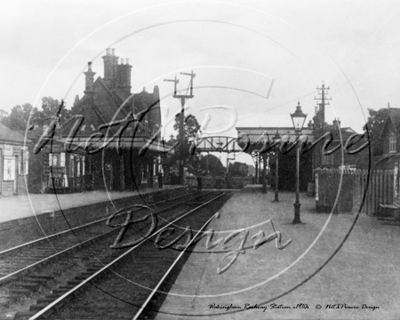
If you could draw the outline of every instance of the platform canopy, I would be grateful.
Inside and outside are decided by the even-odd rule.
[[[295,131],[293,127],[236,127],[238,134],[237,142],[244,152],[250,154],[257,151],[261,149],[266,142],[272,143],[278,133],[280,139],[287,135],[289,138],[289,142],[294,142],[296,139],[296,135]],[[309,142],[314,142],[314,136],[313,129],[304,128],[300,134],[307,136]],[[247,145],[250,143],[250,146]]]
[[[172,147],[163,141],[156,140],[152,140],[146,137],[137,137],[133,138],[129,137],[122,137],[119,142],[119,147],[125,149],[129,149],[131,148],[136,149],[140,149],[145,148],[151,151],[157,152],[164,153],[170,152]],[[86,143],[92,147],[90,148],[100,148],[104,145],[105,141],[104,139],[98,140],[95,139],[88,141],[88,137],[77,137],[73,139],[73,145],[79,145],[84,148]],[[106,148],[118,148],[118,140],[116,137],[114,140],[107,144]],[[59,142],[65,143],[68,138],[60,138]]]

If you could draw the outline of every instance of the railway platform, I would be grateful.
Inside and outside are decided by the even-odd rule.
[[[115,210],[130,204],[134,201],[138,203],[145,203],[154,201],[157,198],[164,198],[173,195],[186,193],[188,189],[184,186],[171,186],[165,185],[162,189],[156,188],[148,188],[130,192],[102,191],[91,191],[79,193],[63,194],[33,194],[21,195],[10,197],[0,197],[0,250],[5,249],[74,227],[108,215]]]
[[[62,209],[68,209],[106,201],[113,201],[119,199],[141,195],[145,195],[163,190],[178,188],[178,186],[167,186],[169,185],[163,187],[163,189],[155,188],[144,188],[137,191],[125,191],[121,192],[115,191],[90,191],[78,193],[60,194],[32,194],[18,195],[10,197],[0,197],[0,204],[1,208],[0,219],[0,223],[4,222],[28,217],[34,215],[38,215],[45,212],[56,211]]]
[[[301,224],[293,224],[295,194],[290,192],[279,192],[280,202],[274,202],[274,191],[262,194],[260,185],[243,189],[227,201],[219,211],[219,217],[212,220],[207,229],[214,229],[213,238],[207,236],[197,243],[168,293],[157,315],[156,320],[181,319],[216,319],[220,320],[243,319],[395,319],[400,313],[400,306],[392,298],[400,295],[400,275],[396,271],[400,262],[400,236],[397,227],[379,224],[374,217],[352,214],[323,214],[315,212],[315,199],[301,194]],[[270,240],[262,244],[256,243],[264,236]]]

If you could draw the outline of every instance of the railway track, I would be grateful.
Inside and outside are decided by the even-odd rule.
[[[27,271],[31,271],[38,267],[40,267],[49,262],[54,258],[58,258],[67,253],[71,253],[75,249],[90,242],[90,240],[97,239],[96,236],[105,235],[112,230],[104,223],[108,218],[108,216],[92,222],[32,241],[0,252],[0,285],[10,280],[12,280],[24,275]],[[151,204],[149,206],[159,211],[166,208],[173,208],[183,203],[191,201],[199,197],[199,194],[191,194],[181,196]]]
[[[145,263],[137,268],[142,271],[151,259],[147,256],[151,249],[145,247],[153,245],[153,256],[156,260],[167,261],[174,255],[164,256],[166,251],[155,249],[154,245],[151,240],[145,237],[147,230],[151,229],[152,219],[131,225],[123,232],[123,228],[127,213],[126,210],[113,218],[112,224],[121,226],[112,230],[105,224],[106,218],[102,219],[70,231],[55,235],[50,239],[45,239],[9,250],[0,253],[0,259],[6,262],[0,270],[2,277],[0,281],[0,306],[5,312],[5,319],[37,319],[47,317],[67,301],[88,288],[93,290],[93,282],[110,276],[115,268],[124,268],[127,260],[141,252],[147,253],[139,259],[135,259],[135,263]],[[172,221],[187,219],[204,207],[204,201],[208,205],[212,202],[211,198],[220,198],[225,194],[203,193],[174,198],[150,206],[158,220],[158,231]],[[115,238],[117,234],[126,241],[137,241],[136,245],[131,248],[125,248],[117,250],[110,250],[110,238]],[[128,209],[132,216],[145,216],[144,212],[149,211],[150,208],[134,207]],[[49,254],[48,244],[53,250],[53,254]],[[146,274],[146,271],[135,273],[139,275]],[[5,270],[11,269],[11,273],[5,274]],[[197,222],[193,222],[193,226],[197,227]],[[82,319],[89,319],[87,314]],[[65,319],[75,319],[73,316]],[[101,319],[96,316],[92,319]],[[117,241],[113,244],[120,245]]]

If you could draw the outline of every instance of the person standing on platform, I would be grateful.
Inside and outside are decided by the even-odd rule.
[[[162,189],[163,187],[163,176],[161,171],[159,171],[158,174],[158,179],[159,189]]]
[[[198,191],[201,191],[202,189],[202,176],[201,172],[199,172],[197,178]]]

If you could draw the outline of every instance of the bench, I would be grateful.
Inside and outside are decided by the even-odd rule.
[[[400,197],[396,197],[393,203],[391,204],[379,204],[380,209],[378,213],[378,219],[399,219],[400,217],[399,212],[400,214]],[[390,212],[388,215],[388,211]]]

